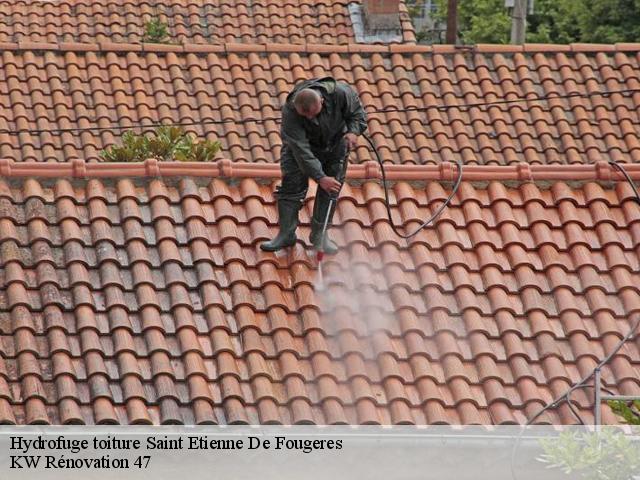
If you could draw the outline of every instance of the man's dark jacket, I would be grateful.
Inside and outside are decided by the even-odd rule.
[[[281,131],[282,140],[285,148],[289,148],[301,170],[308,176],[317,181],[325,175],[321,162],[316,154],[330,149],[340,141],[345,133],[353,133],[360,136],[367,128],[366,115],[357,94],[349,85],[336,81],[332,76],[305,81],[297,85],[287,97],[286,103],[283,109]],[[298,114],[293,103],[293,99],[298,91],[305,88],[316,89],[324,99],[323,109],[315,119],[309,120],[305,117]]]

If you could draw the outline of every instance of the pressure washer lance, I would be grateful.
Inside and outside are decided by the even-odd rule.
[[[321,241],[316,253],[316,258],[318,266],[318,275],[317,290],[324,290],[324,282],[322,268],[322,261],[324,257],[324,248],[327,232],[330,214],[333,207],[338,198],[338,194],[330,194],[330,200],[323,226],[321,234]]]
[[[318,275],[317,290],[324,290],[324,282],[322,268],[322,261],[324,257],[324,249],[329,221],[330,215],[335,203],[336,203],[340,192],[346,180],[346,173],[349,163],[350,152],[349,151],[343,161],[344,162],[341,169],[341,176],[342,180],[339,191],[334,194],[329,194],[330,200],[321,233],[320,244],[316,252],[316,258],[318,266]]]

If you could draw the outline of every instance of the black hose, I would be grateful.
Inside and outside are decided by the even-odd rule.
[[[449,204],[459,189],[463,176],[463,164],[461,160],[457,160],[458,176],[450,194],[444,202],[432,216],[426,220],[414,231],[408,234],[402,233],[394,223],[392,219],[390,201],[385,169],[380,156],[370,137],[365,134],[364,137],[371,147],[381,168],[382,180],[384,189],[386,210],[390,225],[395,234],[404,239],[408,239],[414,236],[438,218]]]

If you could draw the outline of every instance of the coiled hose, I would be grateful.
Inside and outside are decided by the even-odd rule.
[[[431,217],[426,220],[412,232],[408,234],[401,232],[393,222],[391,212],[391,208],[385,169],[381,158],[373,142],[369,136],[365,134],[364,137],[371,147],[381,168],[383,188],[384,188],[386,210],[390,225],[395,234],[404,239],[409,239],[414,236],[438,218],[449,204],[459,189],[463,175],[463,164],[461,160],[457,160],[458,176],[450,194],[443,203]]]

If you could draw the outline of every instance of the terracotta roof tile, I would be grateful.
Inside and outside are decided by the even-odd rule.
[[[18,135],[0,131],[0,157],[21,161],[74,162],[76,174],[82,176],[85,167],[76,159],[97,161],[100,150],[116,142],[122,130],[60,132],[55,129],[122,126],[160,122],[203,122],[186,129],[197,136],[220,139],[224,148],[219,157],[236,162],[277,162],[280,148],[279,125],[280,107],[293,83],[313,75],[332,74],[356,87],[369,112],[369,132],[384,162],[411,164],[433,164],[460,159],[468,164],[485,165],[516,164],[579,164],[613,160],[625,162],[640,162],[640,145],[636,137],[638,93],[617,93],[603,96],[596,93],[640,88],[636,55],[627,48],[511,52],[481,45],[475,49],[435,49],[430,53],[420,46],[405,45],[402,53],[383,45],[348,47],[355,53],[343,54],[310,44],[298,53],[285,45],[267,48],[243,44],[181,48],[121,51],[127,44],[113,48],[102,42],[103,52],[86,52],[61,46],[57,51],[5,50],[2,54],[6,74],[0,102],[4,107],[0,126],[8,131],[23,130]],[[354,164],[372,160],[371,152],[362,141],[353,156]],[[531,101],[479,107],[465,105],[523,98]],[[371,110],[393,108],[430,108],[426,111],[376,112]],[[151,174],[158,173],[158,161],[148,160],[143,167]],[[546,101],[533,100],[541,94],[549,96]],[[241,123],[254,117],[265,121]]]
[[[246,1],[225,0],[207,1],[172,0],[157,6],[133,0],[109,0],[101,4],[99,9],[94,2],[64,0],[47,4],[43,9],[34,9],[30,3],[23,0],[4,0],[0,3],[11,11],[0,24],[0,42],[29,42],[34,45],[60,41],[88,43],[108,42],[124,44],[142,42],[145,31],[145,23],[157,16],[168,25],[169,36],[172,42],[194,44],[217,44],[230,42],[251,44],[278,43],[291,43],[344,44],[356,41],[347,0],[296,1],[288,0],[284,2],[272,0]],[[415,42],[415,33],[405,6],[401,1],[401,19],[403,42]]]
[[[510,187],[492,180],[485,189],[464,182],[450,209],[432,226],[406,245],[388,231],[379,186],[370,182],[346,187],[338,207],[334,236],[343,249],[325,262],[326,290],[317,290],[315,259],[302,241],[286,256],[260,253],[256,244],[276,230],[272,188],[249,178],[233,184],[215,178],[209,185],[196,178],[116,181],[18,180],[0,183],[1,214],[0,327],[0,421],[11,423],[352,423],[520,423],[586,373],[621,339],[640,310],[636,255],[638,207],[627,185],[589,182],[573,188],[560,181],[545,190],[530,182]],[[446,197],[448,189],[432,181],[424,188],[398,181],[392,195],[394,217],[408,228],[430,211],[429,205]],[[640,394],[640,343],[631,340],[602,372],[606,387],[624,394]],[[550,411],[540,422],[574,423],[571,412],[563,408]],[[591,395],[575,394],[577,409],[588,422],[592,414]],[[305,238],[309,228],[308,212],[302,219],[300,238]],[[605,422],[616,422],[605,407]]]

